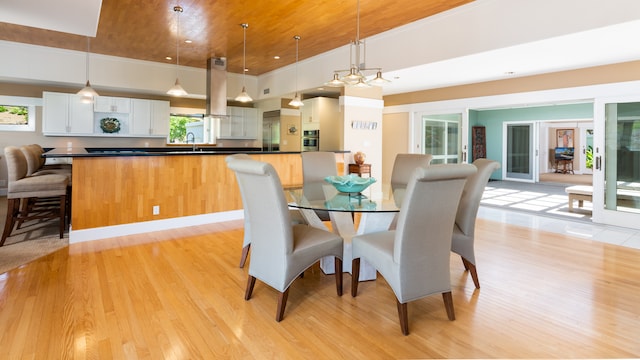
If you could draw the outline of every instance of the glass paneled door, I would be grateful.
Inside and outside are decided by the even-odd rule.
[[[504,123],[504,148],[503,163],[507,165],[503,168],[503,176],[505,180],[509,180],[531,182],[535,182],[537,173],[536,166],[537,162],[535,161],[536,136],[534,123],[517,122],[513,123]]]
[[[585,124],[583,127],[581,123],[579,126],[580,136],[580,143],[581,149],[579,158],[580,164],[580,169],[582,174],[592,174],[593,170],[593,152],[594,146],[593,136],[594,130],[592,124]]]
[[[422,115],[422,140],[424,153],[433,155],[432,164],[460,163],[463,159],[461,157],[461,128],[462,114],[456,114],[428,115]]]
[[[594,211],[593,215],[594,221],[628,227],[640,228],[640,163],[640,99],[635,101],[621,102],[596,102],[596,116],[604,117],[604,121],[596,121],[596,127],[604,125],[604,130],[595,128],[594,177]],[[599,149],[605,149],[603,154]]]

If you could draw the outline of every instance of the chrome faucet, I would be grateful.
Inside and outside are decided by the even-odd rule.
[[[187,142],[188,145],[189,143],[189,138],[191,135],[192,143],[193,143],[192,147],[192,151],[194,151],[196,150],[195,135],[193,132],[188,132],[186,136]]]

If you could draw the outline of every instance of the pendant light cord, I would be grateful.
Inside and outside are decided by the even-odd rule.
[[[295,68],[296,84],[296,94],[298,94],[298,54],[299,46],[298,48],[299,42],[299,40],[302,38],[298,35],[295,35],[294,38],[296,41],[296,64]]]
[[[243,70],[242,68],[243,76],[243,87],[246,86],[246,30],[249,26],[248,23],[244,23],[240,25],[243,27]]]
[[[179,57],[179,44],[180,24],[180,13],[183,12],[183,8],[180,6],[175,6],[173,10],[177,13],[177,17],[176,36],[176,78],[178,77]]]
[[[90,51],[90,37],[87,36],[87,44],[86,63],[86,80],[88,83],[89,79],[90,70],[89,72],[90,59],[90,55],[89,57]]]

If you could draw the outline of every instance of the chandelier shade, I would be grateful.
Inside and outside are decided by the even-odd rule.
[[[180,84],[178,75],[179,65],[179,49],[180,27],[180,15],[183,11],[182,7],[178,5],[173,7],[173,10],[176,14],[177,19],[176,24],[176,78],[175,83],[167,92],[168,95],[175,96],[185,96],[189,94],[184,89]]]
[[[235,98],[236,101],[243,102],[250,102],[253,100],[247,92],[246,89],[246,70],[247,72],[246,63],[246,31],[248,27],[248,23],[244,23],[240,25],[243,29],[243,69],[242,67],[243,75],[243,85],[241,93]]]

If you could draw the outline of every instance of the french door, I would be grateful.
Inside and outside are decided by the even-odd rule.
[[[639,216],[640,210],[640,97],[595,100],[594,105],[595,117],[594,150],[594,163],[593,220],[597,222],[628,227],[640,228]]]
[[[537,124],[532,122],[505,122],[503,128],[503,164],[507,164],[503,168],[503,178],[507,180],[527,182],[533,182],[537,181],[538,176],[536,156],[537,154]]]
[[[593,149],[594,141],[593,136],[594,132],[593,125],[590,123],[586,124],[579,124],[580,140],[581,147],[579,156],[580,166],[580,170],[582,174],[592,174],[593,170]]]
[[[422,145],[423,153],[430,154],[433,156],[431,164],[436,164],[459,163],[467,160],[463,158],[462,133],[462,113],[455,113],[453,114],[427,115],[422,115]],[[465,150],[467,145],[464,145]]]

